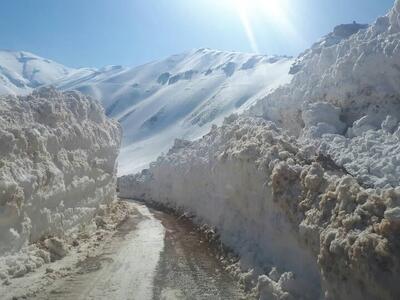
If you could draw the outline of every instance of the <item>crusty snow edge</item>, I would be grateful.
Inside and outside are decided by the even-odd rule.
[[[107,119],[99,103],[76,92],[60,93],[52,89],[41,89],[26,97],[4,96],[0,100],[0,254],[14,253],[26,244],[36,241],[44,235],[60,235],[80,224],[89,221],[99,205],[112,201],[116,195],[115,187],[116,181],[116,160],[119,150],[121,138],[121,130],[118,124]]]

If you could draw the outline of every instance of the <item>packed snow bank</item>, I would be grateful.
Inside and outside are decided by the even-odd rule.
[[[297,234],[286,215],[273,200],[273,190],[266,182],[268,174],[272,174],[273,165],[282,157],[289,159],[296,150],[294,141],[283,135],[271,124],[266,124],[263,120],[239,119],[234,115],[227,119],[221,128],[214,127],[210,134],[195,142],[177,140],[167,156],[161,157],[146,171],[140,175],[123,177],[119,179],[120,196],[151,200],[176,208],[182,208],[201,218],[200,222],[215,226],[221,234],[222,241],[239,253],[245,265],[259,265],[263,269],[270,270],[277,265],[280,271],[294,271],[298,279],[289,284],[293,294],[303,294],[302,290],[309,290],[309,299],[319,293],[320,278],[316,262],[311,255],[296,237]]]
[[[400,184],[399,173],[399,157],[396,153],[398,140],[396,130],[398,133],[400,114],[400,1],[396,1],[393,9],[385,16],[380,18],[371,26],[352,24],[338,26],[334,31],[301,55],[291,69],[291,73],[295,74],[290,84],[278,89],[260,101],[251,109],[251,113],[276,122],[278,126],[286,129],[292,134],[301,137],[306,144],[314,144],[315,150],[331,155],[337,164],[345,167],[350,173],[369,185],[379,187],[387,185],[396,186]]]
[[[138,198],[161,203],[174,208],[181,208],[199,217],[199,221],[216,227],[224,243],[236,251],[242,258],[243,265],[256,265],[260,267],[254,274],[270,274],[259,277],[256,292],[260,299],[315,299],[322,297],[329,299],[394,299],[400,292],[397,282],[400,278],[400,245],[397,238],[399,233],[400,189],[364,189],[351,176],[347,175],[328,158],[323,156],[313,157],[311,151],[301,149],[294,138],[288,136],[276,128],[274,124],[260,119],[243,118],[233,115],[227,119],[221,128],[214,127],[211,132],[200,140],[193,142],[178,140],[168,154],[159,158],[149,169],[135,176],[126,176],[119,179],[119,187],[121,196]]]
[[[0,98],[0,255],[15,252],[25,245],[35,241],[45,235],[62,235],[68,230],[91,219],[99,204],[111,202],[115,197],[116,171],[116,160],[120,146],[121,132],[119,125],[107,119],[99,103],[75,92],[59,93],[52,89],[41,89],[26,97],[7,96]]]

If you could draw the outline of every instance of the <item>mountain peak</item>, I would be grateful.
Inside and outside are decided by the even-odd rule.
[[[26,51],[0,50],[0,94],[26,94],[30,92],[35,88],[44,85],[52,83],[72,73],[75,70],[41,57]]]

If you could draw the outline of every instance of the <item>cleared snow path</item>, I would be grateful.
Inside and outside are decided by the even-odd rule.
[[[162,212],[150,210],[144,205],[131,201],[136,213],[122,225],[112,239],[107,244],[100,255],[88,258],[77,265],[76,270],[71,275],[61,279],[33,297],[33,299],[123,299],[145,300],[155,299],[241,299],[242,295],[237,284],[231,276],[226,273],[207,245],[189,222],[181,220]]]

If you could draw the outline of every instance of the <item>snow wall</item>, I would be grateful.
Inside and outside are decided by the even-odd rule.
[[[147,170],[138,175],[126,176],[119,179],[120,196],[159,202],[170,207],[182,209],[200,217],[199,221],[216,227],[223,242],[237,252],[245,264],[259,266],[258,274],[273,272],[271,276],[259,276],[258,292],[261,299],[315,299],[321,298],[331,299],[391,299],[400,294],[400,289],[397,283],[400,278],[400,244],[397,237],[400,232],[400,189],[375,190],[362,188],[353,177],[346,174],[328,158],[320,156],[310,159],[308,152],[300,148],[294,138],[283,133],[272,124],[261,119],[243,118],[232,115],[220,128],[214,127],[210,133],[197,142],[178,141],[166,156],[160,158]]]
[[[400,144],[400,1],[396,1],[393,10],[370,26],[355,24],[341,25],[300,56],[290,72],[294,75],[292,82],[260,100],[245,116],[230,116],[220,128],[214,127],[209,134],[195,142],[177,140],[173,148],[140,174],[119,178],[120,195],[157,202],[193,213],[201,223],[206,223],[217,228],[223,242],[237,252],[245,265],[258,266],[257,274],[269,274],[259,276],[256,292],[260,299],[397,299],[400,295],[400,288],[397,283],[400,279]]]
[[[116,196],[116,160],[119,150],[121,138],[121,130],[119,125],[107,119],[100,104],[76,92],[60,93],[52,89],[43,88],[26,97],[5,96],[0,98],[0,249],[0,254],[14,253],[29,242],[33,242],[45,235],[61,235],[66,231],[82,223],[89,221],[100,204],[112,201]]]

